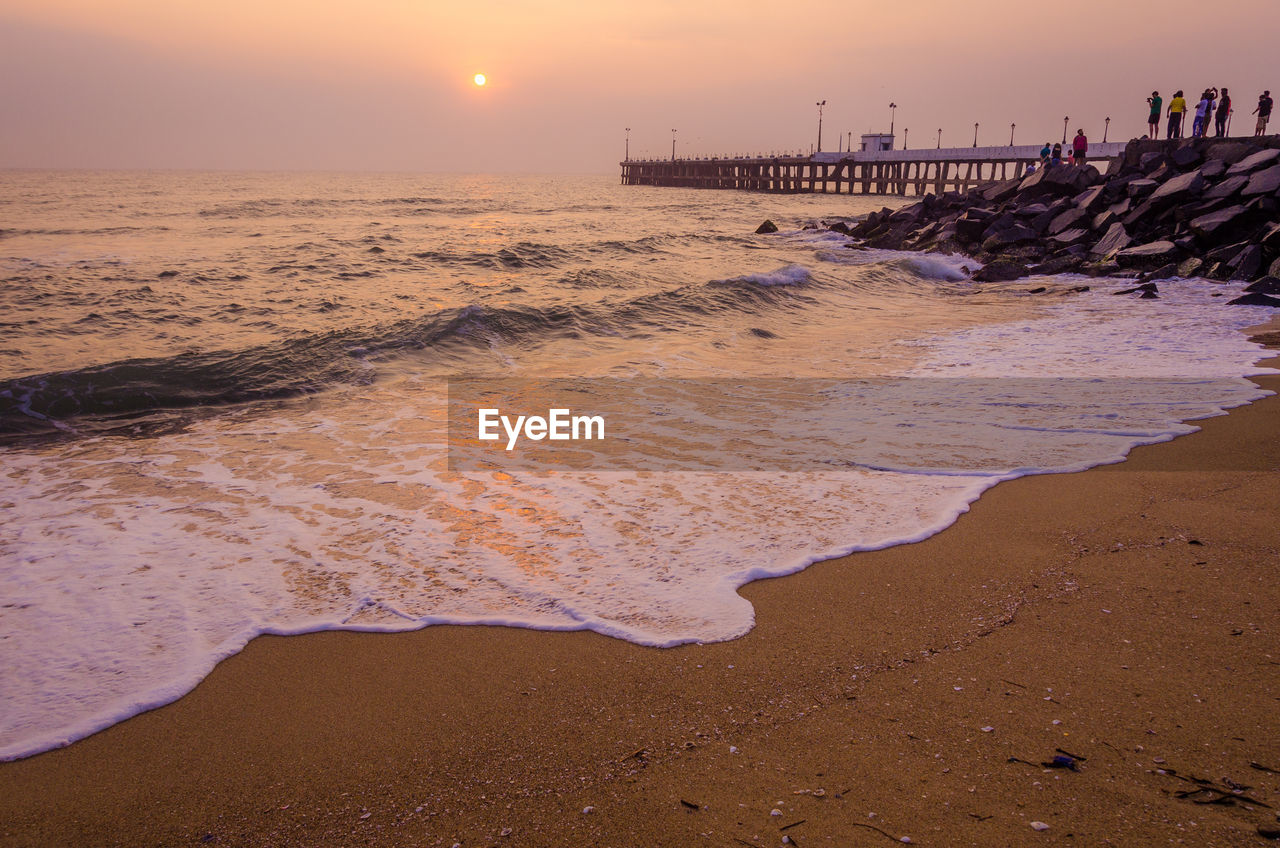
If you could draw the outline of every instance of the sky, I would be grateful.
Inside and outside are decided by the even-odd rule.
[[[1150,91],[1184,89],[1189,98],[1211,85],[1230,87],[1237,109],[1233,133],[1252,134],[1251,112],[1262,89],[1280,89],[1280,62],[1275,62],[1279,0],[1073,0],[1059,4],[1006,0],[814,0],[799,4],[745,0],[473,0],[0,0],[0,167],[407,171],[490,173],[614,173],[629,144],[631,156],[670,156],[674,128],[679,156],[804,150],[817,145],[819,100],[824,100],[822,148],[835,151],[851,134],[894,128],[913,147],[956,146],[985,145],[1019,143],[1061,140],[1064,120],[1099,141],[1110,116],[1109,141],[1143,135]]]

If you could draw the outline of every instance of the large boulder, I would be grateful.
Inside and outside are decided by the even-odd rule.
[[[1198,197],[1204,189],[1205,179],[1197,172],[1190,172],[1169,179],[1157,188],[1151,196],[1151,201],[1178,202],[1183,202],[1194,197]]]
[[[1237,163],[1256,151],[1257,147],[1249,142],[1235,141],[1233,142],[1217,142],[1210,144],[1206,152],[1206,158],[1220,160],[1229,166]]]
[[[1090,256],[1096,259],[1107,259],[1130,244],[1131,238],[1122,223],[1113,223],[1101,239],[1096,243],[1090,251]]]
[[[1028,276],[1029,272],[1027,266],[1021,263],[1007,260],[996,260],[987,264],[975,274],[972,279],[978,282],[1007,282]]]
[[[997,251],[1005,247],[1038,239],[1039,233],[1020,223],[997,231],[985,239],[982,244],[983,250],[990,252]]]
[[[1230,167],[1227,171],[1228,176],[1251,173],[1256,170],[1276,163],[1280,156],[1280,149],[1264,149],[1246,157]]]
[[[1159,185],[1155,180],[1149,179],[1141,179],[1128,182],[1126,189],[1127,193],[1130,198],[1140,198],[1148,196],[1157,189]]]
[[[1211,187],[1202,196],[1207,199],[1226,198],[1239,193],[1249,182],[1249,177],[1245,175],[1228,177],[1218,184]]]
[[[757,229],[754,233],[759,234],[769,234],[778,232],[778,226],[771,220],[766,219]]]
[[[1252,174],[1247,185],[1241,190],[1241,195],[1246,197],[1264,194],[1273,194],[1280,190],[1280,163],[1264,170],[1258,171]]]
[[[1214,238],[1215,234],[1230,232],[1232,223],[1240,220],[1245,213],[1245,207],[1241,205],[1236,205],[1203,215],[1190,221],[1189,226],[1196,236],[1206,241]]]
[[[1221,159],[1209,159],[1202,164],[1198,170],[1201,175],[1207,179],[1216,179],[1225,173],[1227,166]]]
[[[1063,212],[1052,220],[1048,228],[1048,233],[1054,235],[1075,227],[1085,221],[1089,216],[1087,210],[1079,207],[1075,207]]]
[[[1119,265],[1123,268],[1153,269],[1169,264],[1177,259],[1179,251],[1174,242],[1163,240],[1127,248],[1118,251],[1115,257]]]
[[[1089,230],[1082,228],[1072,228],[1064,231],[1052,236],[1049,241],[1054,246],[1064,247],[1080,243],[1089,238],[1090,234]]]
[[[1272,276],[1266,276],[1249,285],[1245,288],[1245,292],[1272,295],[1280,295],[1280,278]]]
[[[1280,299],[1259,293],[1250,293],[1234,299],[1227,302],[1230,305],[1240,305],[1280,307]]]
[[[1188,141],[1173,152],[1170,157],[1174,165],[1183,170],[1185,170],[1197,164],[1201,161],[1201,154],[1196,148],[1193,142]]]
[[[1255,244],[1247,246],[1232,259],[1227,262],[1228,279],[1237,280],[1251,280],[1258,276],[1262,268],[1263,255],[1261,247]]]
[[[1097,214],[1107,204],[1106,189],[1106,184],[1092,187],[1074,198],[1074,205],[1090,215]]]

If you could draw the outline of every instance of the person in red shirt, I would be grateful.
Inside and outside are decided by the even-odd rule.
[[[1072,143],[1072,148],[1074,163],[1078,166],[1086,165],[1088,145],[1088,139],[1084,134],[1082,129],[1078,129]]]

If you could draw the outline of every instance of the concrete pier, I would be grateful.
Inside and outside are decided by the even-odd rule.
[[[677,158],[673,159],[632,159],[621,162],[622,184],[762,191],[766,192],[904,195],[964,191],[980,183],[1023,176],[1029,164],[1039,162],[1041,145],[820,153],[807,156]],[[1102,170],[1123,154],[1125,142],[1091,143],[1088,161]]]

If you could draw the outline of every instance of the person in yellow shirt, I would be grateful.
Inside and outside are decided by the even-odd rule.
[[[1171,100],[1168,109],[1168,119],[1167,138],[1182,138],[1182,126],[1187,107],[1182,90],[1178,90]]]

